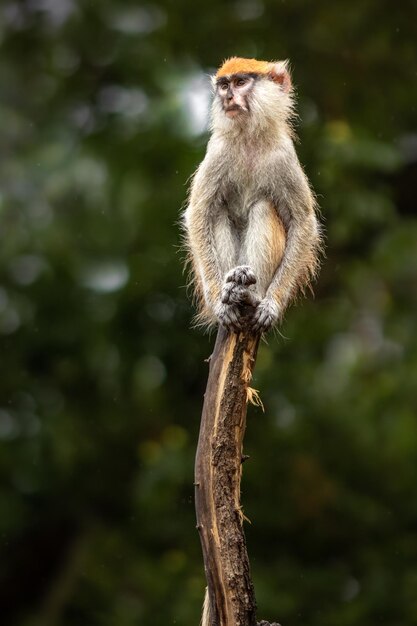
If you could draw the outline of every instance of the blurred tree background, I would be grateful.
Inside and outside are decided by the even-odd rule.
[[[190,328],[192,309],[184,287],[177,220],[186,196],[186,182],[205,152],[209,91],[208,74],[229,55],[291,59],[300,112],[298,152],[318,195],[327,234],[327,255],[315,295],[289,311],[281,335],[261,346],[254,386],[260,389],[267,413],[250,408],[245,451],[253,457],[245,466],[242,498],[246,515],[254,522],[245,528],[261,618],[281,621],[284,626],[409,626],[417,623],[417,334],[417,91],[416,2],[379,0],[281,0],[213,0],[205,6],[183,0],[141,3],[124,0],[4,0],[0,7],[0,175],[1,255],[0,318],[2,372],[0,382],[0,610],[5,626],[193,626],[198,623],[205,583],[193,502],[193,462],[212,338]]]

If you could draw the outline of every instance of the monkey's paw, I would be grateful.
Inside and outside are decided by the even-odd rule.
[[[242,318],[239,309],[237,305],[231,304],[219,303],[215,308],[215,314],[219,321],[227,330],[238,333],[243,329]]]
[[[266,332],[279,320],[279,307],[274,301],[268,298],[264,298],[258,305],[251,318],[250,326],[253,332]]]
[[[251,291],[248,287],[231,282],[225,282],[222,288],[221,297],[221,303],[242,306],[247,306],[256,307],[260,301],[257,295]]]
[[[256,283],[256,278],[254,273],[250,266],[245,265],[241,265],[234,268],[227,273],[225,277],[225,283],[234,283],[238,285],[248,286],[252,285]]]

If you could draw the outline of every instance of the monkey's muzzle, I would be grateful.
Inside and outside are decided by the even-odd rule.
[[[239,112],[243,112],[245,110],[239,105],[235,104],[227,107],[224,107],[224,111],[227,116],[232,117],[236,116]]]

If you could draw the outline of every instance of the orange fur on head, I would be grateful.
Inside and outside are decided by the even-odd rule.
[[[239,73],[254,73],[267,75],[273,69],[275,64],[274,62],[260,61],[254,59],[250,59],[235,57],[231,57],[225,61],[219,69],[216,75],[216,79],[223,76],[236,74]]]

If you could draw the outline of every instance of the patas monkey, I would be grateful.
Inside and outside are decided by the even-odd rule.
[[[225,61],[213,78],[214,96],[212,107],[211,136],[205,157],[193,177],[188,206],[184,214],[185,241],[192,266],[195,289],[199,302],[198,322],[209,324],[219,322],[234,333],[246,328],[254,332],[267,331],[281,319],[287,306],[297,293],[308,285],[317,272],[320,246],[320,230],[315,211],[315,200],[294,148],[291,121],[293,114],[292,84],[286,62],[269,62],[234,57]]]

